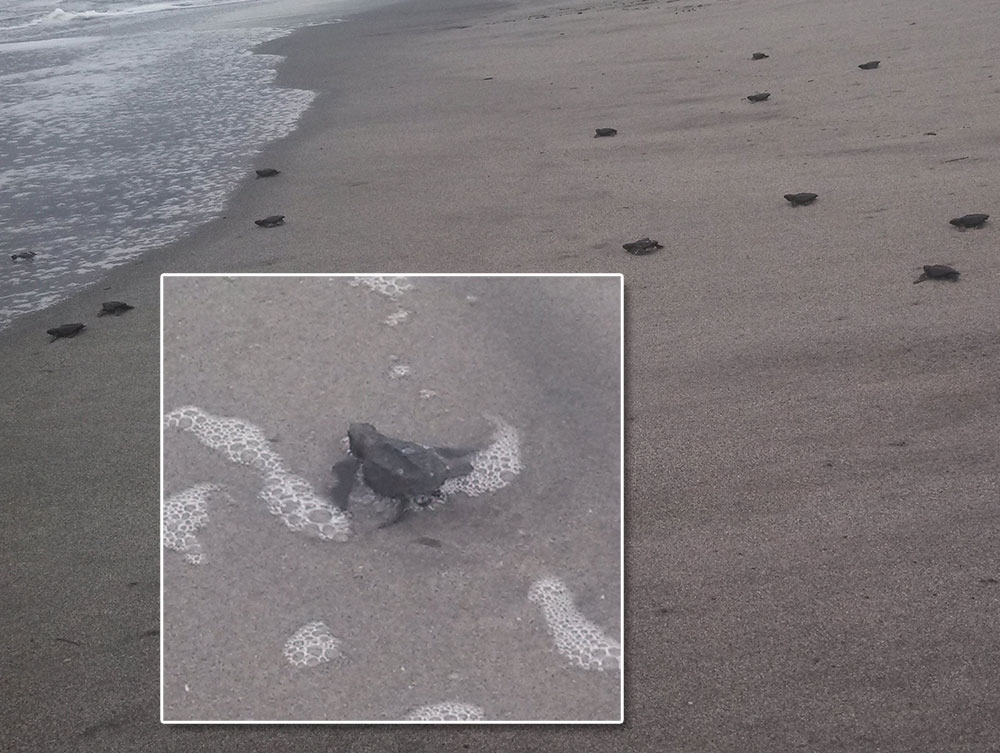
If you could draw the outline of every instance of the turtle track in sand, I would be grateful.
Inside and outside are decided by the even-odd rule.
[[[351,536],[350,518],[318,495],[308,481],[290,472],[282,458],[273,449],[260,428],[241,419],[213,415],[195,406],[184,406],[167,413],[164,418],[164,426],[179,429],[193,433],[202,444],[220,452],[232,462],[249,466],[260,473],[264,483],[258,495],[266,504],[269,512],[281,518],[287,527],[295,532],[302,531],[324,540],[345,541]]]

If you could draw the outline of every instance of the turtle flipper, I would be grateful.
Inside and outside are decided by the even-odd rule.
[[[408,507],[408,503],[406,500],[392,499],[393,507],[387,519],[378,525],[379,530],[385,528],[399,521],[404,515]]]
[[[348,506],[348,502],[355,480],[358,466],[360,462],[358,458],[350,457],[335,464],[332,469],[334,475],[337,483],[333,490],[333,500],[339,509],[346,510]]]
[[[473,448],[454,448],[440,447],[432,450],[444,461],[448,478],[454,478],[470,474],[474,469],[469,460],[478,450]]]

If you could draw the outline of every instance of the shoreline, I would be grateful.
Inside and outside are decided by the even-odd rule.
[[[529,745],[579,753],[615,750],[770,751],[780,748],[967,751],[996,747],[993,643],[998,434],[996,264],[990,253],[994,228],[956,232],[948,218],[994,208],[992,69],[967,62],[991,60],[987,1],[881,5],[877,13],[860,2],[615,3],[597,7],[479,6],[416,0],[328,27],[307,27],[271,44],[289,49],[275,83],[315,79],[320,93],[294,132],[260,155],[283,176],[240,186],[224,214],[181,242],[116,269],[100,284],[0,332],[7,358],[1,448],[10,499],[0,510],[12,605],[0,619],[11,644],[9,737],[15,750],[296,750],[337,746],[360,750],[506,751]],[[167,729],[158,723],[158,577],[158,278],[161,271],[318,272],[624,272],[627,281],[626,725],[611,728]],[[964,273],[959,284],[911,284],[925,263],[952,263]],[[69,320],[89,322],[83,336],[49,346],[44,329]],[[667,247],[647,258],[625,255],[620,245],[646,235]],[[121,318],[93,318],[102,301],[113,297],[137,306]],[[780,197],[788,191],[817,191],[816,205],[791,209]],[[251,219],[277,212],[289,216],[283,228],[258,231]],[[771,90],[771,101],[750,105],[743,96]],[[593,140],[597,127],[616,127],[618,137]],[[859,72],[857,64],[879,57],[881,69]]]

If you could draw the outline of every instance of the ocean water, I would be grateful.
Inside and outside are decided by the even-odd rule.
[[[340,21],[343,13],[364,9],[365,3],[347,0],[15,0],[0,5],[0,255],[0,331],[17,317],[55,303],[80,288],[97,282],[109,269],[174,240],[220,213],[229,194],[254,166],[254,155],[267,143],[290,133],[315,96],[313,92],[273,87],[278,57],[251,53],[253,46],[308,24]],[[9,256],[25,251],[35,252],[34,259],[12,261]]]

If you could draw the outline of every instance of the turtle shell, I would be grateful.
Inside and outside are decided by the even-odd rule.
[[[348,433],[351,452],[361,461],[363,476],[367,485],[379,495],[396,499],[408,498],[436,493],[447,479],[468,474],[473,469],[467,462],[449,463],[435,450],[413,442],[391,438],[379,433],[371,424],[352,424]]]

